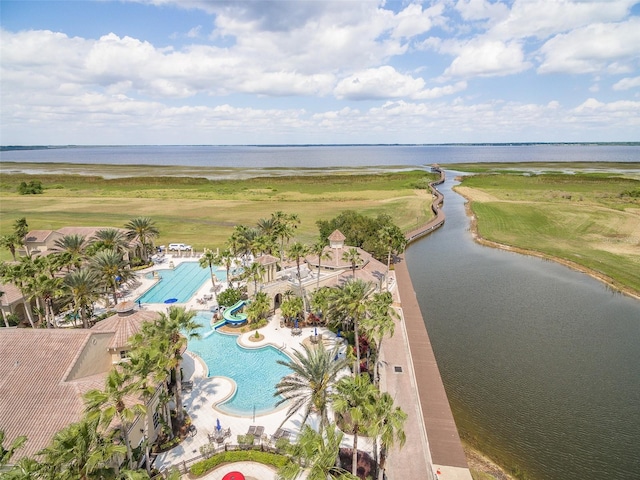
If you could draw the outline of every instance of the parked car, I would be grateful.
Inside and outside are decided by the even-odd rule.
[[[183,243],[170,243],[169,246],[168,250],[171,251],[185,251],[190,250],[192,249],[191,245],[187,245]]]

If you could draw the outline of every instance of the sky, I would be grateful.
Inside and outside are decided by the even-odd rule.
[[[0,145],[73,145],[412,144],[502,142],[569,142],[640,141],[640,0],[438,0],[404,1],[356,0],[323,1],[301,0],[240,0],[0,1]]]

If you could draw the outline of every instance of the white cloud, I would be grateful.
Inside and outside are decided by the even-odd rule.
[[[493,3],[486,0],[458,0],[455,5],[456,11],[457,9],[464,20],[489,20],[493,23],[508,16],[509,10],[507,5],[499,2],[495,2]]]
[[[640,59],[640,18],[635,17],[625,22],[617,23],[598,23],[577,29],[569,33],[556,36],[544,44],[539,51],[544,59],[538,69],[538,73],[570,73],[574,74],[597,73],[607,70],[611,73],[630,72]]]
[[[340,99],[346,98],[360,100],[410,97],[419,92],[424,88],[425,83],[422,78],[414,78],[410,76],[401,74],[392,67],[388,66],[357,72],[339,82],[334,91],[335,96]]]
[[[618,91],[622,91],[634,88],[640,87],[640,76],[632,77],[624,78],[619,81],[613,85],[613,90]]]
[[[525,60],[521,45],[515,42],[509,43],[482,38],[460,45],[444,48],[449,48],[459,54],[444,72],[445,77],[495,76],[500,76],[518,73],[530,68],[531,64]]]
[[[501,22],[495,25],[488,34],[493,38],[510,39],[533,37],[544,39],[561,32],[565,32],[597,22],[611,22],[623,19],[637,0],[612,0],[590,1],[555,0],[515,0],[508,16]]]

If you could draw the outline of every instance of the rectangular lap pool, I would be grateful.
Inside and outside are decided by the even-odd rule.
[[[160,280],[140,297],[135,301],[142,303],[164,303],[165,300],[172,298],[177,299],[177,303],[186,303],[210,277],[210,273],[209,269],[200,267],[199,262],[182,262],[174,269],[167,269],[157,270]],[[226,280],[226,271],[213,271],[219,280]]]

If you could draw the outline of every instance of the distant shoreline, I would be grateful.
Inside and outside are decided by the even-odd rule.
[[[399,143],[353,144],[349,143],[339,144],[125,144],[111,145],[89,144],[49,145],[0,145],[0,151],[37,150],[75,148],[111,148],[126,147],[130,148],[139,147],[205,147],[209,148],[214,147],[228,148],[239,147],[275,148],[292,147],[302,148],[309,147],[315,148],[321,147],[422,147],[471,146],[475,147],[490,146],[534,146],[538,145],[549,146],[640,146],[640,142],[636,141],[620,142],[500,142],[462,143],[413,143],[407,144]]]

